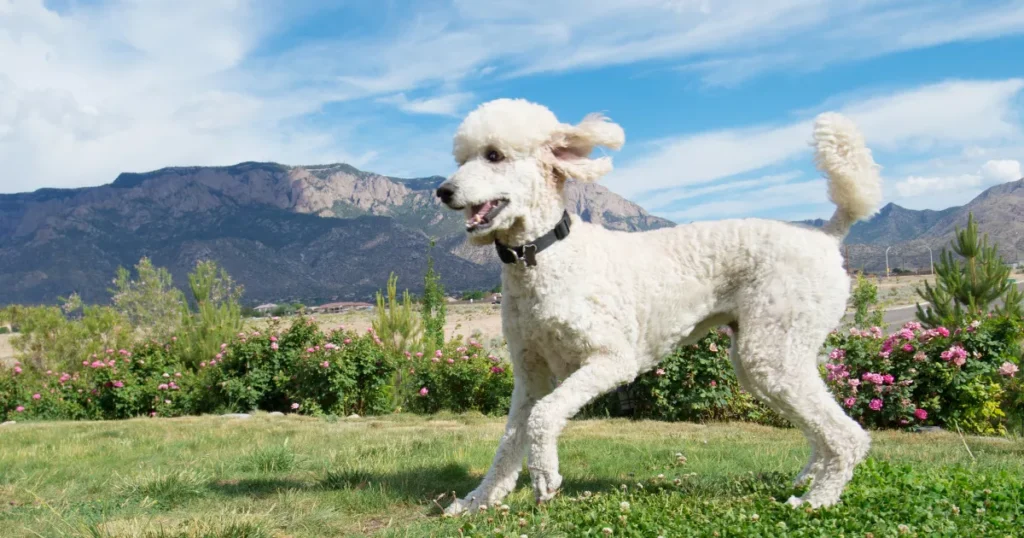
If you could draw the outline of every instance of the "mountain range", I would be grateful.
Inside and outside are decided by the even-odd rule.
[[[988,188],[964,206],[957,206],[938,211],[908,209],[892,203],[887,204],[869,220],[856,223],[845,241],[848,267],[874,273],[884,273],[886,268],[885,251],[889,247],[889,269],[899,269],[927,271],[932,261],[938,263],[942,249],[949,249],[956,230],[966,227],[969,213],[973,215],[980,232],[988,236],[990,244],[996,244],[1003,259],[1010,264],[1024,260],[1024,184],[1023,179]],[[825,220],[802,221],[813,226],[821,226]]]
[[[31,193],[0,195],[0,303],[51,303],[76,291],[87,302],[108,302],[108,287],[119,266],[131,267],[143,256],[170,270],[178,287],[187,286],[187,274],[200,259],[216,259],[245,289],[246,302],[299,301],[310,304],[339,300],[368,300],[385,285],[390,271],[398,276],[399,287],[420,292],[430,238],[437,240],[432,255],[445,287],[452,292],[493,288],[499,281],[499,266],[494,249],[470,246],[465,241],[462,215],[443,208],[433,194],[442,177],[399,179],[366,172],[344,164],[292,167],[271,163],[244,163],[228,167],[167,168],[143,174],[123,173],[108,185],[76,189],[41,189]],[[570,183],[566,195],[568,207],[587,221],[624,231],[646,230],[674,225],[597,185]]]
[[[76,291],[87,302],[108,302],[108,287],[119,266],[131,267],[143,256],[170,270],[178,287],[187,287],[187,274],[199,260],[214,259],[245,287],[246,303],[300,301],[309,304],[342,300],[366,300],[385,285],[389,272],[397,274],[399,287],[421,292],[429,242],[436,240],[431,254],[447,290],[456,292],[491,288],[498,283],[499,265],[493,249],[466,244],[461,214],[444,209],[433,194],[442,177],[404,179],[383,176],[342,164],[297,167],[251,162],[225,167],[173,167],[146,173],[123,173],[108,185],[75,189],[41,189],[31,193],[0,195],[0,303],[51,303]],[[966,205],[940,211],[907,209],[892,203],[885,206],[871,220],[855,224],[846,242],[849,268],[884,273],[887,247],[892,268],[928,269],[930,246],[936,258],[971,212],[1008,261],[1016,261],[1024,250],[1024,179],[988,189]],[[566,195],[568,209],[588,221],[616,230],[639,231],[675,226],[597,184],[569,183]],[[803,225],[820,226],[823,220],[803,221]]]

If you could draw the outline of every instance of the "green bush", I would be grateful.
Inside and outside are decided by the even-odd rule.
[[[740,420],[772,425],[786,425],[782,418],[740,388],[728,356],[730,338],[727,331],[710,331],[698,343],[678,349],[659,364],[657,368],[638,377],[635,381],[619,390],[606,395],[589,405],[580,413],[585,416],[613,416],[630,415],[635,417],[671,421],[707,421]]]
[[[1006,399],[1005,388],[1010,383],[1019,352],[1017,344],[1023,334],[1020,320],[1009,318],[987,318],[969,323],[965,328],[950,330],[944,327],[926,329],[914,321],[886,338],[877,326],[867,330],[851,329],[849,333],[834,333],[828,338],[829,360],[824,366],[826,378],[831,390],[850,415],[864,425],[882,428],[903,428],[921,425],[936,425],[961,429],[966,432],[986,434],[1004,433],[1006,423],[1006,407],[1010,409],[1018,405]]]
[[[415,357],[408,357],[405,366],[409,375],[407,385],[412,396],[407,401],[408,410],[418,413],[434,413],[444,410],[456,412],[478,411],[490,415],[506,414],[509,408],[513,384],[511,367],[494,356],[487,353],[479,342],[471,340],[466,344],[456,338],[427,358],[418,352]]]

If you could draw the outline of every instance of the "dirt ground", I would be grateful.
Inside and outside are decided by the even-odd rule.
[[[14,360],[14,351],[10,344],[10,340],[13,336],[9,334],[0,334],[0,365],[5,365]]]

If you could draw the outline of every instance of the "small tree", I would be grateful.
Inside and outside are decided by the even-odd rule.
[[[932,327],[944,326],[958,327],[991,311],[990,305],[1002,297],[1005,306],[995,308],[995,312],[1006,315],[1021,314],[1021,294],[1008,280],[1010,269],[998,254],[996,245],[989,246],[987,234],[980,237],[973,214],[969,214],[967,226],[964,230],[956,229],[956,238],[951,242],[952,252],[943,249],[939,264],[934,268],[937,276],[935,287],[925,281],[924,288],[916,290],[920,297],[929,302],[929,306],[917,305],[917,317],[925,326]],[[954,257],[954,251],[961,259]]]
[[[194,271],[188,275],[195,310],[184,302],[181,310],[182,328],[182,338],[180,342],[185,359],[193,364],[212,357],[217,353],[222,343],[227,343],[242,329],[243,323],[239,301],[242,294],[242,287],[236,284],[228,274],[213,261],[204,261],[198,263]]]
[[[373,328],[388,350],[397,353],[410,350],[420,336],[421,327],[413,312],[411,299],[407,290],[404,293],[402,302],[400,304],[397,297],[397,276],[391,272],[387,285],[387,302],[382,294],[378,291],[376,295],[376,319],[372,321]]]
[[[869,326],[880,326],[884,324],[884,312],[876,306],[878,303],[878,286],[870,279],[865,277],[862,273],[858,272],[851,298],[855,310],[854,315],[854,327],[863,328]]]
[[[444,288],[440,281],[440,276],[434,269],[434,265],[430,250],[434,247],[435,243],[432,239],[429,245],[427,257],[427,271],[424,278],[424,289],[421,315],[423,327],[424,344],[428,353],[443,347],[445,341],[444,328],[446,320],[446,304]]]
[[[167,269],[154,266],[148,257],[142,257],[135,267],[136,278],[133,279],[130,271],[122,267],[118,268],[117,275],[113,282],[114,288],[108,291],[112,294],[114,307],[125,316],[134,328],[144,337],[164,341],[181,327],[181,312],[184,301],[184,297],[180,290],[174,287],[171,274]]]

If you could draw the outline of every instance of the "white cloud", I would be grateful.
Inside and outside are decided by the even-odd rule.
[[[828,202],[826,192],[820,182],[806,181],[781,185],[776,185],[752,191],[748,191],[736,196],[695,205],[682,210],[656,213],[660,216],[679,222],[695,220],[712,220],[769,213],[781,209],[813,204],[824,204]]]
[[[959,194],[976,194],[983,188],[1024,178],[1020,161],[1007,159],[1005,160],[990,160],[984,163],[976,173],[950,176],[936,176],[930,177],[910,176],[894,185],[899,198],[912,200],[925,195],[932,197],[941,193],[947,196],[952,193]]]
[[[406,112],[417,114],[439,115],[446,116],[457,116],[462,112],[466,105],[473,97],[473,93],[461,92],[427,98],[410,100],[402,93],[386,97],[378,98],[376,101],[393,105]]]
[[[981,168],[980,172],[982,177],[993,183],[1004,183],[1024,178],[1024,174],[1022,174],[1022,165],[1018,160],[1006,159],[1004,160],[991,160],[986,162]]]
[[[1024,87],[1024,78],[993,81],[953,81],[902,91],[891,95],[869,98],[837,107],[858,123],[880,163],[887,164],[877,154],[881,152],[913,152],[949,148],[961,152],[962,145],[1021,138],[1022,132],[1015,107],[1017,99]],[[610,189],[626,195],[637,196],[646,191],[701,184],[783,163],[798,157],[809,159],[812,117],[785,125],[767,125],[694,134],[660,142],[656,150],[618,168],[607,180]]]
[[[62,3],[71,7],[56,11],[40,0],[0,0],[0,160],[5,166],[0,191],[17,191],[43,186],[78,186],[109,181],[117,172],[183,164],[227,164],[242,160],[274,160],[289,163],[344,161],[381,168],[423,169],[425,165],[385,162],[383,149],[402,143],[411,149],[393,156],[420,155],[434,167],[449,148],[423,148],[424,133],[414,132],[404,139],[366,140],[364,117],[344,115],[343,123],[327,123],[320,115],[324,108],[343,101],[375,98],[409,114],[445,117],[460,114],[474,98],[474,85],[490,86],[504,78],[649,61],[688,63],[707,79],[739,80],[764,71],[827,64],[942,43],[1015,34],[1024,30],[1021,1],[944,5],[927,0],[835,2],[816,0],[567,0],[559,2],[524,0],[422,2],[391,0],[385,4],[327,3],[310,0],[109,0]],[[680,147],[681,139],[665,141],[665,148],[694,157],[695,169],[649,164],[649,171],[707,181],[788,159],[807,136],[804,124],[770,125],[696,135]],[[965,125],[999,129],[1000,125],[971,119],[972,113],[990,119],[993,112],[963,102]],[[331,24],[340,17],[353,23],[325,35],[317,11],[331,10]],[[302,29],[286,39],[276,39],[299,20],[320,32],[310,36]],[[950,141],[955,133],[917,138]],[[961,138],[977,139],[976,130],[964,129]],[[956,106],[936,112],[948,121]],[[634,192],[652,187],[638,179]],[[727,159],[705,160],[701,152]]]

